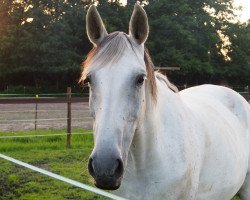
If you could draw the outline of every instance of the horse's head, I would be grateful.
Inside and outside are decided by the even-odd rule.
[[[94,6],[90,7],[87,14],[87,34],[94,47],[87,57],[82,74],[82,80],[89,78],[90,92],[90,107],[91,113],[94,119],[94,148],[89,160],[89,172],[95,180],[96,187],[112,190],[119,188],[126,164],[129,150],[131,144],[136,130],[139,126],[141,120],[144,114],[145,107],[146,87],[151,87],[151,93],[154,94],[155,81],[150,59],[144,48],[144,43],[148,36],[148,22],[146,14],[143,8],[136,4],[130,21],[129,32],[129,36],[121,32],[116,32],[108,34],[98,12]]]

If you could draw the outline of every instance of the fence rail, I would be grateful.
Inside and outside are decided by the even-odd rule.
[[[23,98],[0,98],[0,104],[24,104],[39,103],[37,104],[44,103],[68,103],[68,101],[69,101],[67,97],[55,98],[49,98],[45,97],[37,98],[25,98],[21,97]],[[88,101],[88,97],[73,97],[75,98],[71,98],[71,102],[74,103],[86,102]]]

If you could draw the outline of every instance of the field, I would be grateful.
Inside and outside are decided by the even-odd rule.
[[[87,169],[87,161],[93,145],[92,142],[92,134],[86,134],[84,135],[72,135],[72,148],[66,148],[66,136],[55,136],[34,138],[30,138],[0,139],[0,153],[20,160],[55,173],[89,185],[93,185],[92,180],[89,175]],[[16,165],[2,159],[0,159],[0,200],[35,200],[41,200],[80,199],[92,200],[97,199],[105,199],[105,198],[56,180]],[[66,132],[64,131],[56,131],[49,130],[45,131],[35,131],[14,133],[16,135],[51,134],[58,134]],[[13,135],[13,133],[0,132],[0,136]],[[73,130],[76,132],[89,132],[89,130]]]

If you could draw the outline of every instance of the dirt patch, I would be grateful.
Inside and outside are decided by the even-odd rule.
[[[34,130],[35,126],[35,104],[0,104],[0,131],[17,131]],[[67,104],[61,103],[56,104],[38,104],[37,121],[37,129],[67,129]],[[89,113],[89,107],[87,102],[82,103],[72,103],[72,128],[79,128],[92,129],[92,119]]]

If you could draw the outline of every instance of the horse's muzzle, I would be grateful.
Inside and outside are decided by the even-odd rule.
[[[102,177],[95,179],[95,186],[101,189],[106,190],[117,190],[120,186],[121,182],[120,180],[116,180],[112,178]]]
[[[103,162],[101,162],[94,157],[90,157],[88,165],[88,169],[90,174],[95,180],[95,184],[98,188],[108,190],[115,190],[119,188],[121,183],[122,175],[123,177],[124,168],[123,164],[122,159],[119,158],[110,160],[103,160]]]

